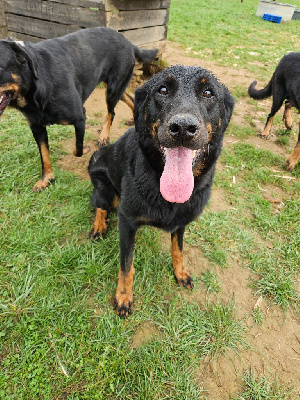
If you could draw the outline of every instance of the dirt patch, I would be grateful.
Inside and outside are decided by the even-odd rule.
[[[296,393],[300,394],[299,372],[300,358],[300,346],[299,321],[291,309],[284,314],[279,307],[267,307],[267,301],[263,300],[259,306],[264,316],[263,324],[259,326],[252,320],[251,313],[257,305],[257,297],[249,286],[249,281],[252,277],[250,271],[242,267],[238,260],[232,262],[230,268],[226,269],[214,267],[221,283],[221,292],[211,300],[225,301],[234,298],[237,305],[237,316],[246,327],[245,340],[250,348],[240,350],[238,355],[231,353],[225,354],[213,361],[203,360],[196,376],[207,391],[207,400],[225,400],[229,398],[240,390],[240,376],[245,369],[252,368],[257,375],[271,373],[275,373],[286,383],[292,383]],[[72,153],[75,138],[70,139],[64,143],[63,148],[67,154],[59,160],[58,165],[77,174],[83,178],[88,180],[87,167],[91,154],[97,147],[96,142],[106,114],[105,89],[96,89],[85,104],[88,123],[86,129],[88,133],[86,143],[92,149],[89,153],[81,158],[75,158]],[[256,77],[245,71],[222,67],[208,60],[200,60],[189,56],[184,52],[179,44],[168,42],[164,58],[170,65],[177,64],[196,66],[201,66],[212,71],[229,89],[240,86],[247,90],[248,86]],[[212,266],[197,247],[184,244],[185,262],[195,277],[199,278],[203,272]],[[123,103],[119,102],[116,108],[116,115],[111,130],[111,139],[116,141],[128,128],[124,122],[132,118],[131,110]],[[151,321],[144,321],[132,338],[132,347],[136,348],[148,342],[160,333]],[[214,187],[207,210],[213,212],[227,211],[231,205],[227,203],[225,194],[222,190]],[[265,148],[276,154],[283,156],[287,154],[286,150],[276,144],[274,137],[267,141],[257,137],[253,137],[244,141],[258,148]],[[245,98],[237,101],[232,122],[239,125],[245,124],[244,116],[254,112],[252,107]],[[202,302],[207,295],[203,287],[199,282],[193,292],[182,290],[184,300]],[[275,186],[268,186],[262,189],[269,200],[284,199],[284,192]],[[266,101],[265,105],[267,111],[257,112],[255,121],[258,131],[263,129],[263,123],[260,119],[265,118],[270,107],[270,102]],[[162,247],[164,251],[170,251],[170,235],[161,231]],[[225,136],[224,147],[230,147],[239,140],[230,136]],[[225,166],[218,162],[217,171],[221,170]],[[264,244],[263,237],[256,239]]]
[[[140,326],[135,333],[132,338],[132,340],[131,344],[132,348],[137,348],[145,344],[146,344],[153,339],[159,336],[159,331],[155,324],[153,322],[149,321],[143,321]]]
[[[227,203],[225,192],[220,188],[213,188],[209,201],[207,208],[206,206],[206,211],[209,212],[220,212],[229,210],[232,207]]]
[[[249,286],[252,274],[249,270],[240,266],[238,262],[233,262],[228,269],[213,267],[221,284],[221,291],[216,294],[208,295],[201,284],[197,284],[193,292],[182,291],[182,296],[185,301],[195,301],[202,305],[208,296],[211,301],[221,301],[225,303],[234,299],[236,306],[236,317],[245,327],[244,341],[247,345],[246,349],[241,347],[238,353],[229,352],[213,360],[203,360],[199,369],[196,373],[197,378],[207,392],[207,400],[229,400],[233,394],[237,394],[241,389],[241,375],[251,368],[257,376],[264,374],[276,374],[286,384],[291,384],[294,388],[296,393],[300,394],[300,386],[298,378],[300,357],[300,347],[299,320],[291,309],[284,314],[281,308],[275,306],[269,307],[268,301],[257,297]],[[198,277],[211,266],[198,248],[185,244],[185,260],[194,277]],[[251,315],[252,311],[258,306],[263,315],[263,322],[261,326],[256,324]]]
[[[86,129],[87,134],[86,136],[85,145],[90,147],[90,151],[85,155],[81,157],[75,157],[73,154],[73,150],[75,143],[75,132],[73,137],[63,143],[62,148],[66,153],[57,163],[60,168],[65,169],[74,173],[85,179],[89,179],[87,168],[92,153],[98,149],[97,140],[104,122],[107,111],[105,93],[105,89],[96,88],[88,99],[85,104],[87,120]],[[117,140],[128,128],[127,122],[131,120],[133,116],[129,107],[124,102],[120,101],[117,105],[115,111],[115,117],[111,128],[110,135],[111,141]]]

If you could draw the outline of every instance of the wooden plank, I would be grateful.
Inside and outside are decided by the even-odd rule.
[[[138,47],[141,49],[158,49],[158,53],[156,57],[160,57],[164,52],[166,47],[166,40],[164,39],[162,40],[153,42],[139,45]]]
[[[131,42],[135,45],[138,46],[149,43],[162,40],[167,38],[166,37],[167,30],[166,26],[157,26],[155,27],[145,28],[123,31],[119,32],[121,33]]]
[[[120,10],[126,11],[133,10],[143,10],[156,9],[169,8],[171,3],[171,0],[129,0],[131,1],[125,0],[105,0],[105,11]]]
[[[20,16],[12,14],[6,14],[7,18],[8,29],[15,32],[42,38],[45,39],[58,37],[70,33],[77,31],[81,27],[73,25],[65,25],[53,22],[45,21],[43,20]]]
[[[12,31],[8,31],[8,35],[12,37],[16,40],[18,40],[26,42],[28,41],[33,43],[37,43],[43,40],[44,39],[33,36],[23,34],[19,33],[16,33]]]
[[[104,10],[105,8],[105,0],[48,0],[48,2],[55,3],[66,4],[74,6],[89,8],[95,8],[100,10]],[[24,0],[26,1],[28,0]]]
[[[92,10],[88,8],[76,7],[68,5],[55,3],[47,1],[35,0],[19,1],[21,0],[5,0],[6,12],[8,13],[15,14],[37,18],[55,22],[59,22],[70,25],[74,24],[83,27],[91,27],[103,25],[105,24],[105,13],[98,10]]]
[[[166,25],[168,20],[168,10],[164,9],[165,10],[146,10],[130,11],[110,12],[106,12],[106,26],[113,29],[118,30],[122,30],[135,29],[154,26],[161,25]]]
[[[7,28],[6,26],[0,26],[0,38],[5,39],[6,39],[8,35]]]
[[[1,26],[5,26],[6,25],[5,12],[4,8],[0,6],[0,24]]]

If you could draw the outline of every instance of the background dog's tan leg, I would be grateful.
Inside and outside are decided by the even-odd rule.
[[[44,126],[30,126],[39,149],[42,167],[42,174],[41,179],[37,181],[33,187],[33,191],[41,191],[47,187],[48,187],[51,182],[55,180],[52,168],[50,157],[48,141],[47,131]]]
[[[284,122],[287,129],[292,129],[292,125],[293,121],[292,116],[290,103],[287,100],[285,103],[285,107],[283,117]]]
[[[299,131],[298,140],[296,145],[294,149],[287,159],[286,162],[286,168],[291,171],[292,170],[293,170],[300,158],[300,122],[299,125]]]
[[[194,285],[190,272],[184,265],[183,260],[183,255],[182,251],[183,243],[183,237],[184,229],[179,228],[177,231],[171,234],[171,247],[172,263],[175,276],[177,281],[180,286],[186,287],[192,289]]]

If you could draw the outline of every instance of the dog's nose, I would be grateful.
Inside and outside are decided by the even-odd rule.
[[[169,126],[169,133],[177,140],[185,141],[190,140],[198,133],[200,128],[200,124],[196,117],[192,115],[188,114],[178,115],[172,117],[169,121],[168,128]]]

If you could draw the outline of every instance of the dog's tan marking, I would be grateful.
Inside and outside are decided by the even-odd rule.
[[[20,87],[19,84],[15,83],[8,83],[2,86],[1,85],[0,92],[3,93],[9,91],[13,92],[15,94],[15,98],[20,91]]]
[[[274,118],[275,117],[271,116],[268,121],[263,131],[260,136],[267,139],[270,135],[270,132],[272,124]]]
[[[193,167],[193,176],[196,177],[200,176],[201,175],[203,170],[205,167],[205,162],[203,161],[198,161],[198,163],[197,161]]]
[[[177,234],[176,232],[172,237],[171,248],[172,263],[175,276],[177,281],[180,286],[183,286],[188,288],[192,288],[193,286],[193,281],[189,269],[184,266],[183,259],[183,254],[178,245]]]
[[[293,120],[292,116],[290,103],[287,101],[286,103],[285,101],[285,106],[283,118],[285,125],[287,129],[291,129],[292,128]]]
[[[58,123],[58,124],[63,125],[70,125],[70,123],[68,121],[64,120],[60,120]]]
[[[211,123],[207,123],[206,126],[208,134],[208,141],[210,141],[212,137],[213,129]]]
[[[41,143],[40,151],[43,162],[42,161],[43,167],[43,175],[41,179],[36,182],[33,188],[34,191],[40,191],[44,189],[49,186],[50,182],[55,180],[55,177],[53,173],[52,168],[50,157],[49,150],[45,143]]]
[[[298,142],[295,147],[291,154],[289,156],[286,161],[286,168],[290,171],[292,171],[296,165],[300,158],[300,142]],[[299,128],[300,130],[300,125]]]
[[[107,230],[108,224],[107,225],[108,220],[107,219],[108,213],[107,211],[97,207],[94,223],[91,231],[89,236],[92,238],[96,239],[100,237],[100,236],[104,236]]]
[[[150,224],[151,220],[150,222],[150,219],[144,216],[140,216],[138,219],[138,223],[139,222],[142,224]]]
[[[18,106],[22,108],[26,106],[27,105],[27,101],[26,100],[23,96],[19,94],[17,97],[17,102]]]
[[[100,134],[99,139],[98,141],[100,146],[103,146],[108,144],[109,142],[109,134],[112,122],[113,115],[110,113],[109,112],[106,116],[104,123],[103,128]]]
[[[151,133],[153,137],[157,137],[158,129],[160,125],[160,121],[155,121],[157,122],[153,123],[151,131]]]
[[[45,176],[52,173],[52,167],[51,163],[49,150],[45,143],[41,143],[41,152],[43,163]]]
[[[12,77],[15,82],[16,83],[8,83],[0,87],[0,95],[5,92],[9,92],[7,91],[13,92],[13,97],[12,99],[17,101],[17,105],[22,108],[26,106],[27,104],[27,102],[25,98],[20,94],[21,88],[19,82],[20,84],[20,78],[18,75],[14,74],[12,74]]]
[[[134,109],[134,103],[133,99],[129,94],[125,92],[122,96],[121,99],[126,104],[129,106],[133,113]]]
[[[12,73],[11,74],[11,75],[13,79],[16,83],[20,84],[21,80],[20,76],[16,74]]]
[[[135,271],[132,263],[130,270],[126,275],[123,271],[122,273],[121,267],[119,270],[117,287],[114,302],[114,307],[116,312],[119,316],[124,318],[128,316],[131,312],[133,301],[133,284]]]
[[[206,79],[204,78],[202,78],[201,81],[201,83],[205,84],[206,83]]]
[[[120,197],[117,195],[115,195],[113,200],[112,207],[113,209],[117,209],[119,205],[120,201]]]

